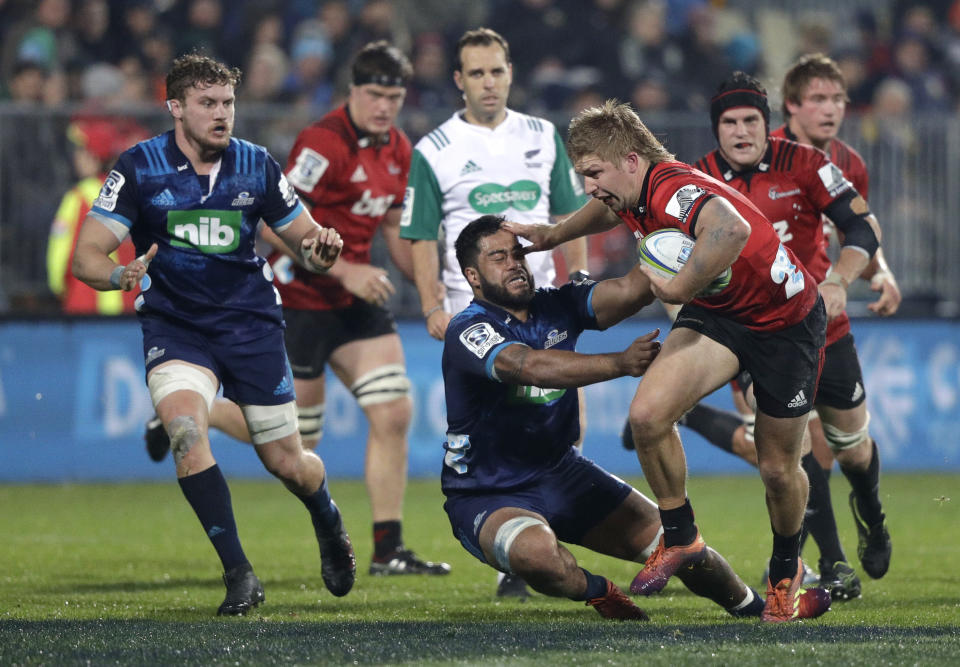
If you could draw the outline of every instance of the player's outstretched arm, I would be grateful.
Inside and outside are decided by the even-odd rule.
[[[380,224],[380,229],[392,261],[404,277],[414,283],[416,282],[414,269],[411,245],[399,237],[399,226],[402,210],[398,208],[391,208],[385,215]]]
[[[642,308],[654,301],[654,297],[649,278],[641,271],[641,264],[637,263],[627,274],[619,278],[604,280],[598,283],[592,293],[592,307],[596,317],[598,326],[604,329],[617,323],[634,314]]]
[[[504,223],[503,228],[530,241],[531,245],[525,248],[526,253],[552,249],[561,244],[580,237],[609,230],[620,224],[620,219],[605,205],[597,200],[590,200],[581,208],[555,224],[523,224],[508,221]]]
[[[88,215],[84,221],[79,234],[71,269],[75,277],[95,289],[102,291],[116,290],[131,291],[143,277],[150,262],[157,253],[158,247],[155,243],[142,255],[126,265],[119,265],[108,256],[120,245],[122,239],[117,237],[108,227],[95,218]]]
[[[880,293],[879,299],[867,305],[869,310],[881,316],[890,316],[896,313],[902,301],[902,296],[894,274],[887,264],[881,247],[876,252],[870,263],[861,275],[862,279],[870,280],[871,290]]]
[[[638,377],[644,373],[659,351],[660,343],[654,339],[660,334],[658,329],[632,341],[629,347],[621,352],[597,354],[585,354],[564,350],[536,350],[522,344],[509,345],[498,353],[494,363],[497,376],[504,382],[510,384],[558,388],[575,388],[624,376]]]

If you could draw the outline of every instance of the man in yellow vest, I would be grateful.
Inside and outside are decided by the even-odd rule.
[[[67,133],[73,147],[73,165],[79,180],[63,197],[52,224],[47,251],[47,271],[49,288],[60,299],[64,313],[113,315],[134,311],[133,302],[140,290],[98,292],[75,278],[69,270],[80,226],[92,203],[99,193],[105,175],[105,168],[124,150],[139,138],[120,130],[108,119],[75,120],[68,128]],[[133,245],[128,239],[116,252],[115,261],[125,265],[135,258]]]

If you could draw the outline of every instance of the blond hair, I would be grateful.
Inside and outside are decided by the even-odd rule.
[[[675,156],[666,149],[640,119],[629,104],[611,98],[601,105],[585,109],[577,114],[570,123],[567,143],[569,155],[574,164],[589,155],[594,155],[605,161],[617,163],[633,151],[652,164],[674,160]]]
[[[846,83],[843,75],[836,62],[829,57],[822,53],[812,53],[801,56],[790,68],[785,75],[782,88],[783,112],[785,119],[791,116],[787,108],[787,102],[800,106],[805,91],[813,79],[818,78],[835,82],[846,92]]]

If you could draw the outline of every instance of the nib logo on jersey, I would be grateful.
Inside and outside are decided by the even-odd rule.
[[[172,238],[171,245],[176,247],[193,248],[205,254],[222,254],[232,252],[238,247],[240,238],[240,228],[242,224],[242,213],[238,211],[206,210],[189,210],[185,211],[168,211],[167,228]]]
[[[529,211],[535,208],[541,198],[541,188],[536,182],[529,180],[520,180],[506,186],[494,183],[489,183],[478,186],[471,191],[468,197],[468,201],[473,209],[482,214],[496,214],[504,211],[511,207],[519,211]]]

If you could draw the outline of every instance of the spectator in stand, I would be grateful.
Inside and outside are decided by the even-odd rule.
[[[330,106],[334,91],[329,69],[330,60],[333,54],[329,42],[326,38],[319,23],[311,20],[301,23],[292,43],[291,54],[293,66],[283,86],[283,100],[306,104],[318,111],[324,111]]]
[[[90,314],[113,315],[133,312],[134,300],[140,290],[100,292],[92,288],[75,278],[69,269],[72,259],[80,227],[100,189],[108,168],[124,150],[137,141],[146,138],[146,133],[139,137],[122,135],[108,119],[75,120],[68,128],[67,134],[72,146],[72,160],[78,181],[62,198],[54,219],[47,249],[47,275],[49,288],[59,298],[64,312],[70,314]],[[130,239],[126,239],[110,257],[116,262],[125,265],[135,260],[136,254]]]
[[[221,26],[223,19],[223,7],[220,0],[190,0],[186,13],[184,24],[177,28],[175,42],[177,54],[182,54],[197,51],[208,53],[212,56],[218,56],[223,51]]]
[[[688,14],[688,28],[679,40],[683,48],[684,58],[682,77],[688,87],[686,95],[687,105],[691,110],[707,110],[716,82],[727,76],[731,68],[724,49],[718,38],[716,28],[716,9],[708,5],[694,6]]]
[[[910,89],[916,107],[925,111],[947,111],[951,105],[946,77],[931,61],[931,53],[927,42],[920,35],[908,34],[903,36],[894,48],[894,59],[896,73]]]
[[[109,3],[105,0],[83,0],[76,9],[73,27],[77,34],[78,50],[76,60],[83,63],[106,62],[115,62],[119,59],[120,45],[113,34],[109,31],[111,18]]]
[[[6,80],[14,70],[16,63],[23,61],[30,61],[43,65],[48,72],[60,72],[73,57],[77,49],[75,36],[69,25],[70,13],[70,0],[39,0],[34,6],[32,14],[25,19],[11,26],[3,35],[2,57],[0,55],[0,72]]]

